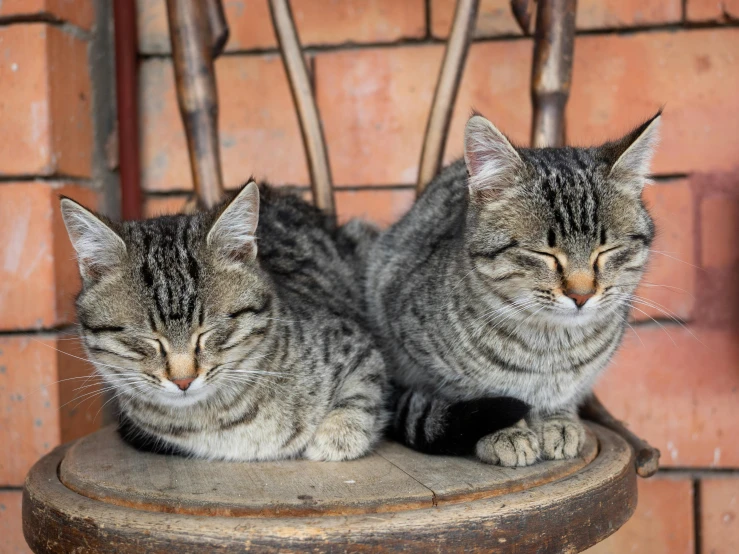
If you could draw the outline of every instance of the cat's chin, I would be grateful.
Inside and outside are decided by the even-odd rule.
[[[170,407],[185,407],[194,405],[207,400],[210,396],[210,392],[206,386],[195,390],[179,391],[176,392],[167,390],[163,391],[158,391],[155,395],[155,399],[159,404]]]
[[[591,325],[595,322],[603,319],[607,314],[604,315],[602,310],[594,308],[586,309],[572,310],[559,309],[553,310],[543,310],[539,314],[547,325],[551,325],[570,328],[577,327],[585,327]]]

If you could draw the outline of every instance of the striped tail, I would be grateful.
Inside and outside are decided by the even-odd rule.
[[[391,430],[392,438],[418,451],[430,454],[463,455],[473,454],[476,443],[483,437],[515,424],[528,414],[530,407],[522,401],[508,397],[490,397],[452,403],[444,399],[416,390],[396,390],[394,406],[394,419]]]

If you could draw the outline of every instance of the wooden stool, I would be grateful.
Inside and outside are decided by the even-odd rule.
[[[611,430],[592,424],[581,459],[541,463],[522,469],[499,468],[465,458],[422,455],[393,442],[383,443],[369,456],[352,462],[318,463],[303,460],[251,463],[212,462],[141,453],[122,442],[113,426],[53,451],[36,464],[27,478],[23,503],[24,537],[35,552],[116,553],[291,552],[463,552],[557,553],[582,551],[616,531],[633,514],[637,498],[633,454],[627,443]]]

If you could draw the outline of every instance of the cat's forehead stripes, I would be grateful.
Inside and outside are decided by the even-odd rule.
[[[154,304],[157,318],[166,325],[174,323],[188,325],[193,321],[197,304],[197,298],[199,282],[202,271],[201,263],[194,254],[197,250],[195,220],[187,217],[173,217],[164,219],[146,221],[132,228],[131,239],[136,245],[138,253],[136,262],[139,273]]]
[[[547,202],[555,222],[557,234],[563,237],[578,235],[596,239],[601,231],[598,214],[600,202],[599,189],[595,184],[597,179],[597,166],[591,156],[581,150],[563,148],[526,151],[523,155],[524,159],[535,172],[534,190],[538,191]]]

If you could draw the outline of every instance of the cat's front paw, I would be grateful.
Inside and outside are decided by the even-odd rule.
[[[554,460],[571,459],[577,457],[585,441],[585,429],[582,423],[576,419],[566,418],[552,418],[543,420],[535,426],[541,447],[542,457],[547,460]]]
[[[540,447],[537,435],[528,427],[513,426],[498,431],[479,440],[476,445],[476,455],[481,461],[492,464],[509,467],[524,467],[534,464],[539,457]]]
[[[317,430],[304,452],[304,457],[310,460],[319,461],[340,461],[349,460],[361,457],[370,451],[374,437],[374,421],[368,421],[359,414],[345,410],[337,410],[328,414]]]

